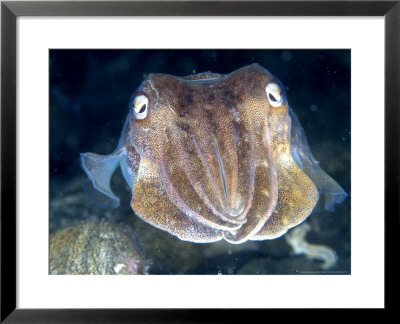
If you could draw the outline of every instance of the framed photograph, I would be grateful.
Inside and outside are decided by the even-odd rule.
[[[296,308],[391,308],[390,288],[383,283],[394,278],[387,255],[395,255],[393,238],[398,234],[398,153],[399,1],[286,1],[224,2],[220,1],[34,2],[6,1],[2,3],[2,68],[1,131],[2,144],[1,281],[1,319],[11,323],[28,320],[121,322],[129,320],[164,321],[185,319],[188,323],[208,316],[201,310],[213,308],[215,321],[223,320],[222,309],[247,309]],[[367,282],[369,293],[362,293]]]
[[[145,50],[97,50],[50,49],[50,137],[50,274],[118,274],[126,273],[214,275],[221,274],[351,274],[350,253],[350,110],[351,50],[271,50],[237,49]],[[105,227],[106,231],[119,232],[112,223],[132,232],[132,256],[125,253],[110,247],[100,248],[110,254],[106,262],[95,259],[100,242],[88,244],[96,249],[86,263],[69,253],[87,254],[92,252],[80,248],[82,232],[91,233],[89,240],[94,239],[95,228]],[[326,227],[314,232],[333,238],[319,245],[306,243],[305,234],[312,227]],[[154,185],[164,189],[148,193],[142,190],[150,166],[155,169]],[[250,219],[261,214],[266,214],[240,235],[232,233],[243,227],[237,219]],[[289,168],[284,153],[275,153],[281,146],[292,145],[289,156],[295,163]],[[315,216],[291,234],[283,235],[291,228],[307,219],[312,209]],[[288,194],[293,207],[282,212],[284,192]],[[274,130],[280,127],[288,129],[282,144]],[[263,163],[275,165],[273,171],[256,173]],[[80,246],[65,242],[73,234]],[[271,124],[256,124],[253,115],[264,122],[271,120]],[[160,137],[158,129],[163,131],[162,144],[152,141]],[[145,208],[149,196],[158,198]],[[321,164],[306,162],[315,160],[309,146]],[[310,145],[297,137],[307,135]],[[264,138],[258,134],[271,138],[258,149]],[[274,214],[279,226],[268,220]],[[300,203],[306,209],[300,213],[296,212]],[[112,127],[110,115],[118,115]],[[245,113],[254,109],[247,122]],[[280,71],[279,79],[269,71]],[[275,110],[283,115],[266,115]],[[259,102],[252,108],[252,101],[259,97]],[[303,188],[300,195],[293,184]],[[260,92],[251,94],[253,85]],[[91,150],[104,154],[84,153]],[[263,197],[255,194],[265,190]],[[306,88],[303,79],[310,80]],[[160,119],[157,114],[169,114]],[[297,83],[300,91],[294,93]],[[152,136],[150,129],[158,130]],[[334,213],[341,216],[330,217]]]

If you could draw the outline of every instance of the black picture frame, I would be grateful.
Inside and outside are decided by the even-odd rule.
[[[399,220],[399,136],[400,118],[399,114],[400,98],[400,0],[393,1],[121,1],[1,1],[1,8],[1,322],[10,323],[78,323],[99,322],[103,323],[150,322],[222,322],[235,319],[237,310],[213,310],[212,316],[203,310],[117,309],[16,309],[16,275],[16,203],[16,134],[16,19],[20,16],[384,16],[385,22],[385,309],[390,310],[397,306],[394,297],[398,279],[394,264],[398,254]]]

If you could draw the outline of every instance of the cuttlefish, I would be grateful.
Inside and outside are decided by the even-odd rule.
[[[258,64],[252,64],[226,75],[208,72],[181,77],[164,74],[150,74],[132,95],[129,104],[129,111],[118,146],[112,154],[106,156],[89,153],[81,154],[81,165],[95,188],[118,206],[119,200],[110,188],[110,179],[119,165],[123,175],[132,192],[131,206],[136,214],[145,221],[184,240],[194,242],[212,242],[224,239],[231,243],[240,243],[250,240],[265,240],[279,237],[308,217],[323,194],[325,209],[331,209],[346,198],[346,193],[334,180],[323,171],[312,155],[303,130],[298,119],[288,104],[284,87],[276,77]]]

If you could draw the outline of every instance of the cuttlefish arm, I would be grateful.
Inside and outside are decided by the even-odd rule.
[[[110,205],[115,208],[119,206],[120,200],[111,189],[110,183],[112,176],[118,167],[120,167],[124,178],[130,188],[132,188],[134,183],[134,177],[139,164],[139,157],[130,141],[126,141],[130,127],[129,122],[129,115],[125,122],[123,131],[117,147],[115,151],[108,155],[101,155],[93,153],[84,153],[80,154],[80,160],[82,169],[83,169],[92,183],[93,187],[111,200]]]
[[[347,196],[346,192],[326,173],[321,169],[317,160],[313,157],[300,122],[292,109],[288,106],[289,120],[286,125],[290,125],[289,139],[288,137],[290,150],[283,150],[276,155],[277,159],[276,165],[278,182],[279,193],[276,208],[261,230],[250,239],[255,240],[263,240],[276,238],[286,233],[287,230],[299,224],[307,218],[320,198],[324,196],[324,208],[328,210],[333,210],[334,205],[343,201]],[[274,127],[271,125],[268,129],[277,129],[280,127]]]

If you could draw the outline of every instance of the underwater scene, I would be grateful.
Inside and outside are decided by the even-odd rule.
[[[296,274],[351,274],[351,128],[351,50],[345,50],[102,50],[50,49],[49,54],[50,177],[49,208],[49,275],[94,274],[115,275],[168,274]]]

